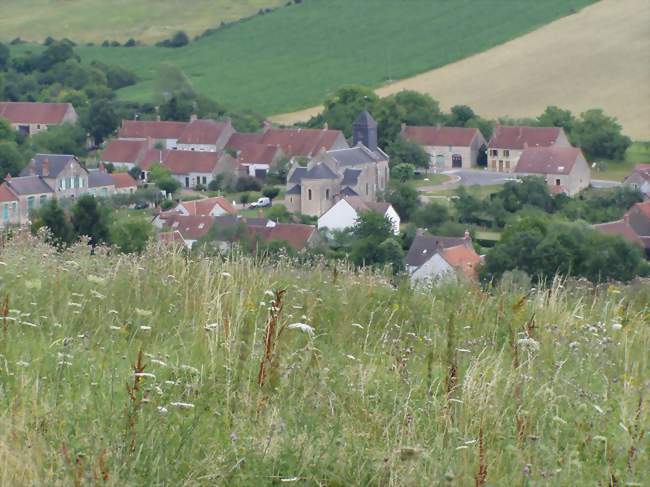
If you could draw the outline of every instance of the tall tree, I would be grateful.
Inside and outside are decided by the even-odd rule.
[[[592,109],[581,114],[579,119],[575,121],[572,132],[573,138],[576,144],[581,147],[586,157],[590,160],[601,158],[617,160],[622,160],[627,149],[631,143],[631,139],[621,133],[622,127],[615,118],[607,116],[602,109]]]
[[[72,210],[72,224],[77,235],[90,237],[90,245],[94,246],[108,241],[109,234],[108,221],[108,210],[98,205],[97,200],[92,196],[87,194],[81,196],[77,201]]]
[[[41,208],[35,216],[32,228],[35,229],[42,227],[48,228],[49,232],[48,241],[59,247],[64,247],[75,241],[75,233],[72,225],[64,211],[58,204],[55,199],[51,199],[48,203]]]

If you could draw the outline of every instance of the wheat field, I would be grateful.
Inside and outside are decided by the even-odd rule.
[[[441,102],[441,106],[447,109],[456,104],[467,104],[484,117],[497,118],[502,116],[519,117],[537,116],[549,105],[564,107],[578,113],[587,109],[598,107],[618,118],[626,134],[637,140],[650,140],[650,3],[646,0],[602,0],[573,15],[559,19],[533,32],[481,53],[432,71],[379,88],[377,93],[384,96],[406,89],[427,93]],[[308,109],[274,117],[278,123],[292,123],[305,120],[319,112],[321,107]]]

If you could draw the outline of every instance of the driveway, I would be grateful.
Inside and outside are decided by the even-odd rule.
[[[502,184],[515,178],[514,174],[508,173],[493,172],[484,170],[447,170],[441,172],[451,178],[451,179],[439,185],[425,186],[418,188],[419,191],[425,193],[448,189],[454,189],[460,186],[472,186],[476,185],[483,186],[488,186]]]

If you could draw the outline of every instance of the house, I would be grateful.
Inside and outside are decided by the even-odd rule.
[[[111,175],[107,172],[103,166],[97,169],[92,169],[88,171],[88,186],[90,193],[94,196],[105,198],[113,195],[116,190],[115,185],[115,181]]]
[[[237,154],[237,158],[241,167],[250,177],[254,177],[262,179],[266,177],[267,173],[281,160],[286,157],[280,147],[275,145],[268,145],[251,143],[244,146]]]
[[[88,171],[81,164],[75,155],[43,154],[37,154],[30,161],[25,168],[21,171],[20,176],[38,175],[56,192],[56,198],[74,198],[88,191]]]
[[[163,228],[168,227],[171,232],[178,232],[182,238],[187,248],[191,249],[198,240],[207,235],[214,223],[214,217],[208,216],[182,215],[176,212],[166,212],[157,216],[154,220],[154,225],[158,228]]]
[[[459,275],[471,278],[476,278],[478,266],[481,262],[481,257],[474,251],[469,233],[468,232],[461,238],[435,236],[419,234],[415,238],[406,257],[406,267],[411,276],[412,283],[424,283],[437,280],[452,275]]]
[[[133,193],[137,190],[138,186],[137,182],[129,173],[125,172],[114,172],[109,174],[114,182],[115,188],[115,192],[119,194],[129,194]]]
[[[581,150],[570,146],[552,146],[550,147],[528,147],[523,150],[514,171],[518,176],[535,175],[544,177],[552,192],[562,192],[571,197],[590,186],[591,181],[590,168]]]
[[[645,199],[650,199],[650,164],[637,164],[633,171],[623,182],[624,186],[639,190],[643,195]]]
[[[67,123],[74,124],[78,121],[78,116],[72,104],[68,103],[15,102],[0,102],[0,118],[4,118],[8,120],[12,127],[16,130],[27,136],[33,135],[46,130],[51,126],[61,125]]]
[[[421,145],[430,156],[432,168],[441,169],[469,169],[477,165],[480,157],[485,158],[486,142],[480,131],[475,128],[431,126],[408,126],[402,124],[401,136],[406,140]]]
[[[203,216],[211,216],[236,215],[237,211],[235,207],[227,200],[223,197],[214,197],[196,200],[180,202],[174,209],[177,212],[182,215]]]
[[[349,148],[349,145],[343,133],[339,130],[319,129],[304,129],[300,128],[296,129],[271,128],[267,127],[259,139],[258,143],[264,145],[278,146],[289,159],[302,158],[308,159],[314,157],[324,151]]]
[[[391,223],[393,234],[398,235],[400,231],[400,217],[390,203],[380,202],[366,202],[357,196],[345,196],[337,202],[318,219],[318,229],[326,228],[330,230],[343,230],[353,227],[356,223],[361,213],[369,211],[373,211],[378,213],[385,217]]]
[[[117,168],[131,169],[135,166],[139,166],[152,146],[152,139],[114,139],[108,143],[102,152],[99,157],[100,162],[104,164],[110,164]]]
[[[513,172],[524,149],[528,148],[557,146],[564,147],[571,146],[562,127],[539,127],[517,126],[497,126],[494,130],[488,145],[488,171]]]
[[[315,225],[277,223],[269,221],[265,226],[248,224],[247,229],[250,236],[267,242],[278,241],[284,241],[295,250],[299,252],[303,251],[308,248],[315,246],[323,241]]]
[[[619,235],[629,242],[640,247],[644,250],[647,259],[650,259],[650,201],[635,204],[624,216],[623,219],[611,222],[594,225],[594,228],[606,234],[613,235]]]
[[[176,149],[177,142],[188,124],[187,122],[161,121],[123,120],[120,128],[118,131],[118,138],[132,140],[145,140],[150,139],[154,145],[159,145],[165,149]]]
[[[217,174],[228,173],[237,173],[239,169],[238,161],[224,151],[212,152],[170,150],[162,154],[162,164],[170,169],[173,177],[185,188],[193,188],[199,185],[206,187],[214,179]]]
[[[12,177],[8,174],[0,187],[0,200],[2,203],[2,212],[1,226],[4,227],[11,225],[23,225],[29,223],[30,213],[41,208],[50,200],[56,197],[55,192],[42,176],[38,175],[30,175],[18,177]]]
[[[379,195],[387,186],[389,179],[389,164],[388,157],[377,145],[377,124],[368,112],[364,110],[354,123],[354,147],[328,150],[323,149],[303,167],[295,159],[287,175],[287,189],[285,204],[289,211],[319,217],[331,208],[342,196],[357,196],[367,202],[376,202]]]
[[[223,150],[231,136],[235,132],[230,120],[220,122],[208,119],[204,120],[198,120],[193,116],[189,123],[185,127],[177,141],[176,147],[178,150],[191,151],[200,151],[215,152]]]

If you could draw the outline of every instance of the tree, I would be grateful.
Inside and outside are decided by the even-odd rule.
[[[18,176],[24,166],[23,159],[15,143],[13,142],[0,142],[0,177],[4,178],[8,174],[14,176]]]
[[[425,228],[432,233],[436,233],[436,229],[441,225],[451,220],[451,216],[448,207],[439,203],[434,202],[430,202],[426,205],[418,209],[415,213],[413,220],[418,227]]]
[[[263,196],[267,197],[272,202],[274,198],[276,198],[280,192],[279,188],[274,186],[265,187],[262,191]]]
[[[134,166],[128,170],[128,174],[134,179],[137,181],[139,181],[141,177],[142,171],[138,166]]]
[[[415,166],[412,164],[402,163],[392,167],[391,172],[391,177],[401,182],[405,182],[410,179],[414,177],[415,170]]]
[[[569,110],[562,109],[556,106],[548,106],[542,114],[537,119],[538,125],[544,127],[562,127],[569,136],[571,134],[575,120],[575,118]]]
[[[389,238],[380,243],[379,249],[381,256],[383,262],[391,265],[392,270],[394,274],[397,274],[404,269],[404,251],[396,238]]]
[[[393,236],[391,223],[385,216],[373,211],[368,211],[360,214],[351,233],[354,239],[351,245],[351,259],[357,265],[381,265],[389,263],[394,272],[399,272],[403,267],[404,254],[400,244]]]
[[[423,168],[428,168],[430,165],[430,156],[420,145],[406,140],[399,136],[394,142],[387,147],[387,152],[390,158],[390,165],[394,167],[400,164],[411,164],[416,167]]]
[[[110,228],[110,237],[111,243],[117,246],[121,252],[127,253],[142,252],[145,248],[152,235],[152,227],[150,223],[144,220],[138,219],[130,219],[124,218],[114,223]]]
[[[418,191],[412,186],[408,184],[401,183],[394,186],[386,192],[385,199],[386,201],[390,202],[403,221],[409,221],[420,204]]]
[[[11,126],[9,121],[1,117],[0,118],[0,142],[14,142],[16,138],[16,134],[15,130]]]
[[[587,159],[592,160],[599,158],[618,160],[622,160],[627,149],[631,143],[631,139],[621,133],[622,127],[615,118],[607,116],[601,109],[593,109],[582,113],[579,119],[575,121],[572,132],[573,139],[578,146],[581,147]]]
[[[189,43],[189,36],[183,31],[178,31],[169,39],[164,40],[157,43],[156,45],[164,47],[176,48],[181,47]]]
[[[75,241],[75,233],[72,225],[62,208],[60,207],[55,199],[50,199],[44,206],[40,208],[35,217],[31,228],[35,230],[41,227],[47,227],[49,231],[48,241],[59,247],[64,247]]]
[[[166,178],[160,179],[155,183],[160,189],[166,192],[166,194],[172,194],[176,192],[180,188],[181,184],[177,180],[172,177],[168,177]]]
[[[250,202],[250,194],[246,192],[245,192],[241,194],[239,200],[241,204],[245,206],[246,205]]]
[[[8,47],[2,43],[0,43],[0,71],[4,70],[8,67],[9,63],[10,55],[10,51]]]
[[[352,126],[354,121],[362,110],[367,109],[371,112],[375,112],[380,100],[378,96],[370,88],[355,86],[339,88],[331,97],[327,98],[324,104],[324,110],[319,118],[311,122],[316,123],[321,127],[326,122],[330,129],[335,129],[343,131],[346,137],[352,136]]]
[[[358,239],[373,238],[382,241],[392,236],[392,223],[383,215],[373,211],[367,211],[365,212],[361,212],[352,230],[354,237]]]
[[[85,147],[86,139],[86,135],[84,130],[80,125],[65,124],[51,127],[46,131],[40,132],[32,137],[31,141],[36,151],[41,153],[60,154],[71,154],[79,156],[84,156],[87,152]]]
[[[92,102],[86,119],[84,125],[97,144],[101,143],[106,137],[114,132],[119,125],[120,121],[110,101],[106,99],[99,99]]]
[[[108,241],[109,232],[108,229],[108,208],[98,206],[97,200],[92,196],[87,194],[81,196],[77,201],[72,210],[72,224],[77,235],[82,236],[86,236],[90,238],[90,245],[94,246]]]
[[[392,99],[402,108],[404,114],[400,122],[413,126],[418,126],[435,125],[442,122],[444,118],[439,105],[438,101],[434,100],[430,95],[408,90],[405,90],[384,99],[387,100]]]
[[[159,182],[158,181],[166,179],[173,177],[172,176],[171,170],[167,167],[159,163],[155,163],[150,166],[148,179],[155,184]]]
[[[451,113],[447,123],[447,125],[452,126],[456,126],[465,127],[468,122],[476,117],[475,113],[469,106],[465,105],[456,105],[451,108]]]
[[[452,200],[458,215],[459,221],[463,223],[476,223],[478,218],[478,214],[483,210],[483,203],[476,197],[468,192],[464,186],[460,186],[456,191],[456,199]]]

